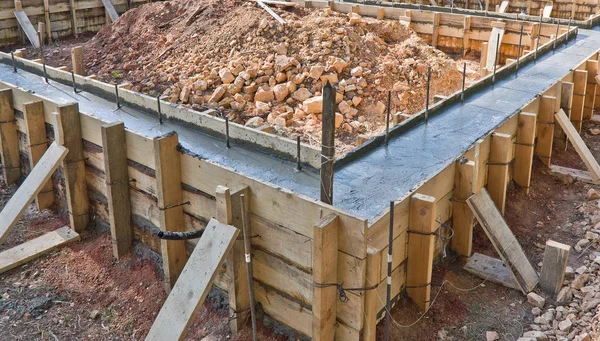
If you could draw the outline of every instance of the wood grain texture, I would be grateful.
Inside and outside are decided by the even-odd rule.
[[[569,140],[574,147],[577,152],[595,180],[600,180],[600,166],[583,140],[576,130],[574,126],[570,123],[568,118],[565,114],[562,108],[555,116],[557,121],[565,132]]]
[[[571,246],[551,240],[547,240],[546,244],[539,284],[541,289],[552,295],[558,294],[562,287]]]
[[[188,327],[195,314],[204,301],[210,289],[218,268],[224,260],[239,233],[238,228],[220,223],[216,219],[211,219],[208,224],[202,237],[196,246],[175,285],[171,291],[153,324],[146,338],[147,341],[181,340],[185,339]]]
[[[30,168],[33,169],[48,148],[48,140],[46,134],[46,127],[44,113],[43,101],[25,103],[23,106],[23,114],[24,114],[29,154]],[[54,201],[53,185],[52,181],[48,181],[37,196],[35,201],[39,210],[50,207]]]
[[[14,113],[13,102],[13,91],[9,89],[0,90],[0,155],[2,159],[3,172],[5,183],[9,185],[16,183],[21,176],[19,148],[18,144],[17,129]]]

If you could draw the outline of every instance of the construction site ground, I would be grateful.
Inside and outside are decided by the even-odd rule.
[[[140,340],[144,338],[166,297],[156,254],[137,243],[133,253],[118,263],[113,260],[108,227],[92,223],[87,231],[82,234],[82,241],[63,248],[21,267],[0,275],[0,333],[13,340]],[[439,260],[434,269],[432,284],[433,307],[420,319],[421,314],[406,297],[401,297],[393,313],[392,340],[482,340],[487,331],[497,331],[502,340],[516,340],[533,322],[532,306],[521,293],[473,276],[461,269],[461,264],[450,251],[447,257]],[[506,215],[508,222],[531,262],[538,269],[543,256],[543,246],[548,238],[574,246],[583,237],[586,226],[592,225],[589,216],[600,213],[597,201],[586,201],[587,190],[598,187],[552,175],[540,162],[536,161],[529,196],[522,189],[511,188],[508,193]],[[188,340],[251,340],[250,327],[237,335],[229,334],[227,299],[214,289],[189,329]],[[54,215],[53,210],[38,212],[32,204],[0,250],[6,249],[67,224],[67,217]],[[292,340],[301,338],[290,331],[261,317],[259,340]],[[584,167],[571,147],[567,152],[556,152],[552,163],[575,168]],[[498,257],[481,229],[476,226],[473,251]],[[600,137],[586,133],[595,125],[587,122],[584,138],[596,157],[600,157]],[[584,255],[573,249],[568,264],[577,269],[595,248],[589,248]],[[2,188],[0,200],[2,208],[17,187]],[[384,322],[378,325],[378,338],[383,339]]]

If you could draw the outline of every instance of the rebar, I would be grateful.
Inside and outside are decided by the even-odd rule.
[[[516,69],[518,70],[520,66],[521,48],[522,44],[523,30],[523,26],[522,24],[520,31],[519,41],[517,53],[517,62]]]
[[[499,47],[500,49],[500,34],[498,34],[497,38],[495,55],[494,58],[494,64],[493,73],[492,82],[495,82],[496,76],[496,72],[498,60],[498,57],[500,52]]]
[[[117,107],[119,110],[121,107],[121,103],[120,105],[119,97],[118,84],[115,84],[115,95]]]
[[[299,172],[301,169],[301,145],[300,136],[297,136],[297,164],[296,168]]]
[[[388,144],[389,136],[389,125],[390,121],[391,101],[391,91],[388,90],[387,106],[386,121],[385,141],[386,146]]]
[[[230,144],[229,129],[229,118],[227,117],[225,117],[225,126],[226,144],[226,148],[230,148]]]
[[[425,124],[428,124],[429,108],[430,87],[431,71],[431,66],[428,66],[427,80],[426,99],[425,119]]]
[[[466,62],[464,62],[463,68],[462,87],[461,98],[461,102],[464,102],[465,95],[465,91],[466,75]]]
[[[162,118],[161,105],[160,95],[158,95],[157,98],[157,106],[158,114],[159,124],[162,124],[163,122]]]

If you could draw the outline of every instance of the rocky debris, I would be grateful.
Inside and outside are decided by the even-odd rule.
[[[600,199],[600,193],[594,189],[592,188],[588,190],[586,198],[588,199],[586,200],[595,200]]]
[[[541,296],[533,292],[532,292],[527,295],[528,302],[537,307],[541,309],[542,308],[544,307],[545,303],[545,299]]]
[[[494,341],[499,339],[499,336],[497,332],[495,331],[486,331],[486,341]]]
[[[393,20],[379,20],[354,13],[345,14],[324,10],[298,8],[291,11],[273,8],[288,24],[281,25],[262,9],[251,2],[210,0],[203,2],[204,9],[189,26],[184,12],[191,7],[188,1],[174,0],[164,3],[154,3],[126,13],[120,20],[106,27],[85,47],[87,51],[98,50],[99,54],[89,58],[90,69],[104,79],[111,79],[116,71],[132,84],[132,89],[141,92],[160,93],[172,102],[193,108],[215,107],[229,116],[232,122],[254,126],[258,116],[277,129],[278,133],[290,136],[300,135],[304,142],[313,143],[320,141],[321,103],[322,88],[328,81],[336,86],[340,117],[336,115],[337,137],[346,145],[336,146],[338,153],[350,149],[358,135],[373,135],[384,129],[388,90],[393,90],[391,109],[410,116],[424,108],[428,65],[432,70],[431,90],[433,94],[447,95],[460,88],[462,67],[443,53],[428,45],[410,29]],[[467,78],[477,78],[477,70],[473,70]],[[245,124],[252,118],[253,124]]]
[[[585,221],[575,223],[577,235],[582,235],[586,237],[577,241],[575,248],[585,264],[574,269],[568,266],[563,286],[557,295],[556,300],[551,297],[546,298],[550,301],[542,306],[539,295],[532,293],[528,294],[528,301],[536,306],[531,311],[534,316],[534,323],[528,327],[522,337],[516,340],[521,341],[544,340],[571,341],[585,341],[600,340],[600,331],[598,327],[600,319],[600,252],[595,242],[598,238],[599,232],[597,228],[600,223],[600,211],[596,199],[591,199],[582,203],[578,209],[585,217]],[[599,193],[591,189],[588,193],[588,198],[593,197]]]

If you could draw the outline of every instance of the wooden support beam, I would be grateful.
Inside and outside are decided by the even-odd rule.
[[[146,337],[145,341],[183,340],[185,339],[189,325],[209,292],[219,267],[230,250],[239,233],[238,229],[218,222],[214,219],[211,219],[198,243],[195,247],[179,279],[165,302]]]
[[[561,91],[561,99],[559,105],[560,105],[559,109],[563,109],[570,121],[571,117],[571,109],[572,105],[574,84],[571,82],[562,82]],[[567,150],[567,138],[560,125],[555,125],[554,139],[554,143],[556,147],[562,150]]]
[[[106,17],[107,15],[109,21],[108,24],[109,24],[115,21],[119,18],[119,16],[111,0],[102,0],[103,6],[104,4],[105,9]]]
[[[582,128],[584,103],[587,85],[587,71],[581,70],[574,70],[573,73],[573,81],[574,85],[571,117],[571,121],[575,127],[578,133],[580,133]]]
[[[46,33],[45,26],[44,22],[39,21],[38,24],[37,32],[39,33],[40,43],[43,46],[46,39],[45,37]]]
[[[523,251],[520,245],[503,218],[486,190],[482,189],[467,200],[468,205],[473,211],[477,219],[499,255],[514,277],[522,292],[526,294],[533,290],[538,282],[538,276],[535,270],[531,265]]]
[[[12,89],[0,90],[0,154],[3,174],[6,185],[11,185],[17,182],[21,175],[19,144],[17,134],[17,127],[14,112],[12,93]]]
[[[489,46],[488,42],[482,42],[481,44],[480,59],[480,65],[483,67],[480,67],[480,72],[482,77],[486,76],[488,71],[486,66],[488,57]]]
[[[50,9],[49,0],[43,0],[44,19],[46,32],[47,40],[49,44],[52,43],[52,30],[50,18]]]
[[[546,243],[541,273],[539,283],[541,289],[552,295],[558,294],[562,287],[567,265],[569,255],[571,247],[567,245],[550,240],[549,239]]]
[[[539,112],[537,118],[537,141],[535,151],[538,156],[547,167],[550,167],[554,133],[554,118],[556,97],[552,96],[541,96]]]
[[[430,306],[431,282],[435,236],[434,234],[437,225],[435,221],[436,213],[435,204],[436,198],[416,193],[411,197],[410,204],[408,239],[407,277],[406,282],[408,295],[419,308],[422,312]]]
[[[184,232],[183,194],[181,184],[181,172],[180,153],[177,149],[179,144],[178,136],[175,132],[165,136],[153,139],[154,147],[154,158],[155,162],[159,216],[160,228],[163,231],[174,232]],[[185,240],[161,240],[161,250],[163,261],[163,268],[167,291],[173,288],[186,263],[187,257],[186,253]]]
[[[75,0],[69,0],[69,4],[71,16],[71,24],[72,32],[75,37],[78,37],[79,32],[78,31],[78,26]]]
[[[45,234],[34,239],[4,251],[0,253],[0,274],[15,268],[50,252],[63,245],[80,240],[80,236],[67,226],[66,226]]]
[[[381,7],[377,9],[377,18],[378,20],[382,20],[385,19],[385,8],[383,7]]]
[[[470,16],[464,16],[463,23],[463,56],[465,56],[469,50],[470,48],[470,43],[471,27],[472,17]]]
[[[26,13],[22,10],[17,10],[13,13],[18,22],[20,27],[23,31],[34,48],[39,49],[40,45],[39,39],[36,30],[30,21]]]
[[[378,295],[377,288],[379,284],[381,276],[382,251],[376,249],[368,248],[366,260],[366,287],[374,287],[374,288],[365,292],[365,318],[363,330],[363,341],[376,341],[377,317],[377,308],[380,297]]]
[[[245,253],[243,240],[236,240],[226,260],[227,266],[227,277],[231,280],[228,284],[228,292],[231,315],[237,317],[230,321],[230,328],[232,333],[237,334],[248,320],[246,316],[250,306],[249,290],[247,276],[247,270],[245,262]],[[242,212],[240,198],[244,193],[245,203],[246,221],[250,221],[250,199],[251,195],[249,187],[244,187],[230,194],[231,220],[231,225],[241,230],[243,226],[242,223]]]
[[[586,62],[587,78],[587,83],[585,99],[584,104],[584,120],[592,117],[594,111],[596,94],[596,82],[595,78],[598,73],[598,60],[589,60]]]
[[[107,190],[107,196],[113,253],[115,259],[120,259],[130,251],[133,240],[133,233],[130,198],[129,191],[129,179],[127,157],[127,145],[125,129],[123,122],[115,122],[117,123],[106,124],[101,127],[105,174]]]
[[[69,216],[71,228],[78,232],[85,230],[89,221],[89,205],[83,149],[83,144],[82,133],[79,109],[77,103],[58,107],[58,112],[54,114],[56,120],[55,127],[55,139],[70,151],[65,158],[62,165],[64,172]]]
[[[432,41],[431,46],[436,47],[437,47],[439,34],[441,13],[437,12],[433,12],[432,15],[432,24],[433,28],[432,35]]]
[[[493,70],[495,65],[499,64],[500,53],[499,53],[502,47],[502,43],[505,31],[505,23],[492,23],[492,30],[488,42],[488,47],[487,58],[484,65],[488,72]]]
[[[470,257],[472,252],[473,226],[474,217],[470,209],[466,203],[466,199],[470,197],[473,193],[474,182],[475,178],[475,164],[472,160],[465,163],[456,162],[456,170],[455,174],[453,198],[452,211],[453,209],[452,217],[453,221],[452,224],[454,231],[454,236],[451,241],[452,250],[461,256]]]
[[[490,196],[496,205],[501,214],[504,215],[506,197],[506,193],[509,177],[508,171],[513,149],[512,136],[507,134],[497,133],[493,133],[491,139],[489,159],[488,170],[488,182],[487,186]]]
[[[4,207],[0,213],[0,244],[2,244],[18,220],[22,216],[28,205],[32,203],[35,197],[50,178],[61,162],[68,153],[67,149],[55,143],[54,142],[41,159],[36,167],[32,169],[29,175]]]
[[[513,177],[516,184],[525,189],[527,194],[529,193],[533,161],[535,136],[537,129],[537,115],[534,113],[521,112],[519,115],[519,119],[517,131],[515,150],[514,173]]]
[[[83,50],[82,46],[79,46],[72,48],[71,52],[72,64],[72,69],[74,73],[78,75],[85,76],[85,65],[83,55]]]
[[[327,284],[338,283],[337,273],[338,233],[339,219],[337,215],[331,214],[324,218],[313,227],[313,248],[312,253],[313,283],[313,301],[312,310],[313,314],[312,321],[312,340],[319,341],[325,341],[334,340],[336,328],[337,292],[337,286],[326,286]]]
[[[31,170],[35,167],[48,148],[48,141],[46,133],[46,128],[44,112],[44,106],[42,101],[37,101],[23,104],[23,111],[25,122],[30,165]],[[48,181],[43,187],[37,196],[35,201],[38,208],[40,210],[50,207],[54,201],[53,185],[52,181]]]
[[[577,132],[574,127],[569,121],[565,113],[561,109],[555,116],[557,121],[565,132],[569,140],[570,141],[590,172],[594,180],[600,180],[600,166],[581,137]]]

